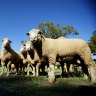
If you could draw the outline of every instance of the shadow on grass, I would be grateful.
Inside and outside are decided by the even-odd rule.
[[[63,79],[61,78],[56,80],[56,82],[50,84],[49,82],[48,84],[47,77],[41,76],[37,78],[38,77],[26,76],[10,76],[8,77],[0,77],[0,96],[87,96],[85,95],[92,96],[90,95],[95,96],[96,87],[94,84],[94,86],[88,81],[82,79],[74,78],[63,78]]]
[[[73,93],[71,96],[96,96],[96,86],[79,86]]]

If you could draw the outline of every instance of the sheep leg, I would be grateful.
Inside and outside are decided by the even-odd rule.
[[[68,72],[69,76],[75,77],[74,76],[74,71],[73,64],[70,64],[69,62],[68,67]]]
[[[86,65],[86,71],[85,69],[84,73],[91,78],[92,83],[96,83],[96,67],[94,61],[92,59],[91,52],[87,52],[91,50],[87,49],[85,49],[87,50],[83,52],[85,53],[81,55],[81,57],[84,61],[84,62]],[[82,68],[84,68],[83,66]]]
[[[88,69],[84,62],[81,62],[82,71],[84,72],[84,79],[88,79],[89,77]]]
[[[55,66],[53,64],[49,64],[49,68],[48,75],[48,81],[51,83],[55,81],[55,76],[54,72]]]
[[[48,77],[49,75],[48,80],[50,83],[54,82],[56,78],[55,77],[55,73],[54,75],[55,71],[56,58],[55,56],[57,55],[53,54],[49,56],[49,67],[50,71],[48,73]]]
[[[18,74],[19,68],[18,64],[17,66],[16,64],[16,74]]]
[[[29,74],[29,70],[30,66],[29,68],[30,64],[28,64],[27,67],[27,77]]]
[[[64,64],[65,63],[61,62],[62,73],[61,74],[62,78],[64,75]]]
[[[40,67],[42,71],[43,76],[45,73],[45,66],[43,62]]]
[[[37,62],[36,69],[36,77],[40,76],[39,75],[39,71],[41,63],[40,61],[38,64]]]
[[[96,65],[95,65],[93,66],[92,66],[88,68],[89,70],[89,74],[91,78],[92,83],[96,83]]]
[[[41,71],[42,69],[42,75],[46,74],[45,73],[45,66],[42,66]]]
[[[88,61],[89,62],[88,69],[89,75],[91,79],[92,83],[96,83],[96,66],[93,60],[90,60],[90,62]]]
[[[5,62],[1,62],[2,66],[2,68],[0,76],[2,76],[4,72],[5,66]]]
[[[11,63],[11,61],[9,61],[7,65],[7,76],[9,76],[10,69]]]
[[[5,66],[2,66],[1,76],[2,76],[4,72]]]
[[[33,76],[36,76],[36,69],[34,65],[32,65],[33,71]]]
[[[18,62],[20,63],[18,63],[20,67],[19,69],[20,73],[20,74],[24,74],[25,65],[20,61]]]
[[[25,74],[25,64],[24,66],[23,64],[22,69],[23,74]]]

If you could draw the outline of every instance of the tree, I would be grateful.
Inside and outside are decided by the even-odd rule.
[[[57,38],[61,36],[64,36],[65,37],[72,34],[74,35],[78,35],[79,33],[78,31],[77,33],[77,29],[76,31],[73,26],[67,25],[69,26],[61,26],[58,24],[55,25],[53,22],[44,22],[46,23],[41,22],[40,24],[39,22],[38,28],[43,31],[46,37],[51,38]]]
[[[96,32],[95,30],[92,34],[92,35],[88,43],[88,44],[90,48],[92,53],[95,54],[96,54]]]

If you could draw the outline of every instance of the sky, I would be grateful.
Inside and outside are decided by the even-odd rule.
[[[69,36],[69,38],[79,38],[85,40],[87,43],[88,41],[92,35],[92,32],[96,30],[96,0],[0,0],[0,51],[1,53],[2,45],[2,39],[8,37],[6,38],[10,38],[12,42],[11,47],[17,52],[19,52],[22,40],[29,40],[28,36],[25,34],[28,32],[32,29],[35,28],[37,28],[39,23],[42,22],[52,22],[55,24],[60,24],[61,26],[72,25],[79,33],[79,35],[77,36]]]

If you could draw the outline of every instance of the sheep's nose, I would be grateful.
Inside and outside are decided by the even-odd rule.
[[[6,42],[2,44],[5,46],[8,46],[9,44],[10,43]]]
[[[30,46],[28,44],[26,47],[26,50],[30,50]]]
[[[22,48],[21,47],[20,52],[23,52],[25,50]]]
[[[36,40],[36,37],[30,37],[31,42],[32,41]]]
[[[27,48],[27,50],[30,50],[30,48]]]
[[[36,42],[37,40],[36,36],[35,38],[32,38],[31,40],[32,42]]]

